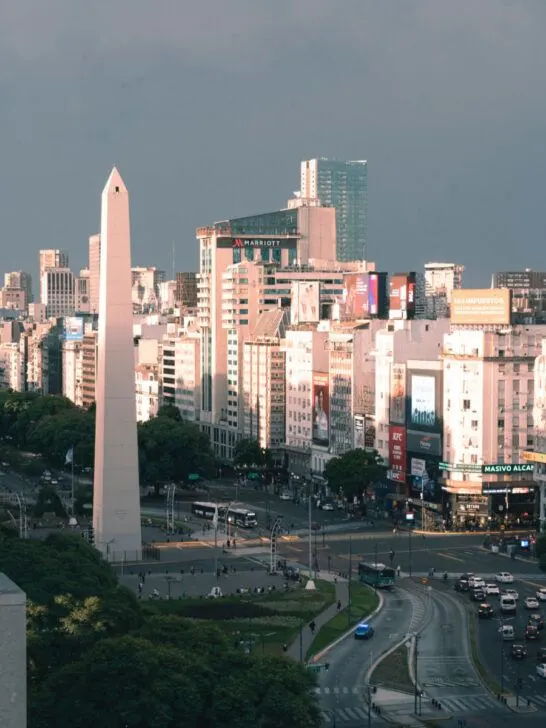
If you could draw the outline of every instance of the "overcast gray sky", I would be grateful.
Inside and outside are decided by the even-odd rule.
[[[2,271],[24,268],[35,272],[39,247],[68,248],[74,268],[86,264],[88,235],[98,230],[100,194],[113,163],[118,165],[132,197],[133,263],[170,268],[172,242],[176,243],[176,269],[194,269],[197,263],[195,227],[224,218],[278,209],[299,185],[299,159],[320,156],[369,160],[369,258],[385,271],[419,269],[426,260],[454,260],[467,265],[467,285],[489,284],[492,270],[528,267],[545,269],[546,75],[546,2],[540,0],[201,0],[0,0],[0,204]]]

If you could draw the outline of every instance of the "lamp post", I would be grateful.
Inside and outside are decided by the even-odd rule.
[[[420,696],[418,686],[418,647],[419,635],[415,632],[414,639],[414,682],[415,680],[414,689],[414,711],[415,715],[420,715],[419,704],[419,700]]]
[[[352,540],[349,535],[349,562],[348,585],[348,610],[347,608],[348,623],[350,626],[351,620],[352,594]]]

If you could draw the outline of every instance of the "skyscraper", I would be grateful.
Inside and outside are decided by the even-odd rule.
[[[364,260],[366,253],[368,212],[367,207],[367,161],[339,161],[320,158],[301,162],[301,197],[305,199],[319,199],[321,204],[336,209],[336,256],[338,261]]]
[[[44,249],[39,251],[39,268],[40,290],[40,302],[45,303],[42,297],[42,285],[44,274],[47,270],[57,268],[68,269],[69,265],[68,252],[57,249]]]
[[[114,167],[102,193],[100,287],[98,337],[98,360],[96,386],[96,418],[93,523],[96,546],[108,560],[140,560],[142,549],[136,413],[131,292],[131,262],[129,208],[128,192],[118,171]]]
[[[101,238],[100,234],[96,234],[89,237],[88,259],[89,281],[89,309],[91,313],[97,313],[99,306],[99,286],[100,266],[101,244]]]

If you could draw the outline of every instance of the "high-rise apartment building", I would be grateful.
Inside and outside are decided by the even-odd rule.
[[[41,279],[41,302],[46,305],[47,313],[47,317],[66,317],[73,316],[75,311],[75,282],[73,274],[69,268],[47,268],[44,272]]]
[[[40,302],[45,304],[43,287],[44,273],[50,269],[68,269],[69,265],[69,257],[67,252],[57,249],[45,249],[39,251],[39,266],[40,288]]]
[[[462,275],[464,271],[464,266],[452,263],[432,263],[425,264],[425,298],[426,308],[425,310],[426,318],[432,319],[449,317],[449,309],[452,291],[462,287]]]
[[[24,271],[15,271],[15,272],[4,273],[4,288],[9,289],[16,289],[24,291],[25,295],[26,304],[33,302],[32,285],[32,278],[30,274]]]
[[[74,308],[76,313],[90,313],[90,274],[88,269],[82,269],[79,276],[74,279]]]
[[[158,311],[160,298],[159,293],[159,284],[165,281],[166,277],[165,272],[154,267],[134,267],[131,269],[132,281],[132,295],[133,309],[138,312],[145,313]]]
[[[533,409],[534,441],[534,446],[527,449],[524,453],[525,462],[532,465],[534,470],[534,479],[539,489],[538,498],[538,514],[541,530],[546,526],[546,339],[542,339],[541,352],[535,361],[534,372],[534,405]]]
[[[184,421],[198,422],[200,418],[201,398],[201,379],[200,336],[195,332],[187,333],[177,337],[166,336],[163,340],[161,358],[162,404],[177,406]],[[225,453],[222,457],[226,457]]]
[[[364,260],[366,255],[368,206],[368,172],[367,161],[339,161],[320,158],[301,162],[301,179],[300,196],[305,199],[319,199],[322,205],[336,208],[336,260],[343,261]]]
[[[176,286],[175,299],[177,306],[185,308],[193,308],[197,307],[197,273],[193,272],[178,272],[176,275]]]
[[[98,313],[99,295],[100,267],[101,245],[101,238],[100,234],[96,234],[89,237],[88,250],[89,289],[89,309],[91,313]]]

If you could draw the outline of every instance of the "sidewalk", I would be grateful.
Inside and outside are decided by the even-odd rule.
[[[336,586],[336,593],[335,602],[324,611],[314,618],[316,626],[315,633],[312,635],[308,622],[303,626],[301,633],[289,647],[286,654],[293,659],[298,661],[302,658],[304,662],[308,650],[312,643],[314,638],[323,626],[328,622],[338,613],[337,606],[337,601],[340,600],[343,608],[347,607],[348,601],[348,583],[344,580],[338,579]]]

